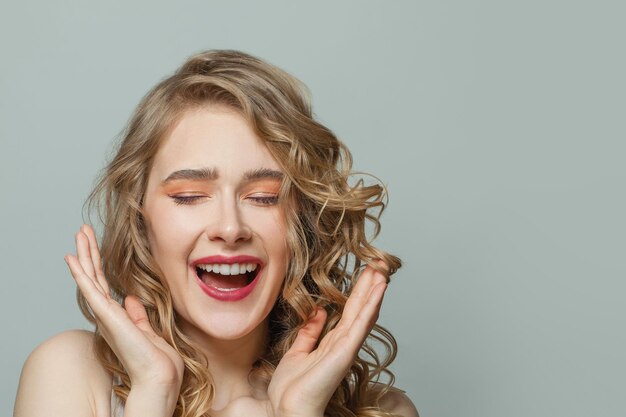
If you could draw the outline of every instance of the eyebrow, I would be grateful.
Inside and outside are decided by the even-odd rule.
[[[172,173],[166,178],[162,181],[162,185],[175,181],[180,180],[214,180],[218,178],[218,174],[217,170],[209,168],[204,168],[200,169],[185,169],[176,171]]]
[[[248,181],[262,179],[273,179],[282,180],[285,175],[281,172],[276,170],[265,168],[256,169],[244,172],[244,179]]]
[[[217,169],[209,168],[203,168],[199,169],[186,169],[175,171],[162,181],[161,185],[165,185],[171,182],[179,180],[206,181],[210,181],[219,178],[219,174]],[[251,181],[263,179],[273,179],[282,180],[284,176],[283,172],[267,168],[260,168],[244,172],[244,181]]]

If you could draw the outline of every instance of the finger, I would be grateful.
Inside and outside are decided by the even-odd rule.
[[[139,374],[149,367],[146,362],[151,354],[155,354],[155,345],[159,343],[163,346],[168,344],[163,340],[159,338],[150,326],[145,309],[136,297],[127,297],[126,310],[111,298],[107,299],[97,287],[97,283],[84,273],[78,260],[75,256],[67,255],[66,260],[78,285],[90,306],[97,320],[98,326],[108,344],[132,377],[132,373]],[[157,349],[163,349],[157,345]]]
[[[136,297],[129,296],[126,300],[126,312],[117,302],[106,297],[96,283],[88,276],[84,272],[77,258],[72,255],[67,255],[65,259],[81,291],[98,320],[105,326],[109,333],[117,337],[121,334],[129,335],[138,328],[145,332],[154,333],[149,323],[145,309]]]
[[[108,283],[106,279],[102,270],[102,266],[100,254],[98,245],[96,237],[92,227],[88,225],[83,225],[83,233],[87,236],[89,243],[90,253],[92,261],[95,271],[95,275],[98,282],[108,295],[110,293]]]
[[[97,316],[104,312],[108,305],[107,299],[101,287],[90,277],[86,274],[77,258],[72,255],[66,255],[64,258],[81,292],[96,315]]]
[[[76,245],[77,251],[77,256],[81,266],[84,272],[95,280],[95,271],[91,257],[89,249],[89,241],[87,236],[83,233],[81,227],[81,231],[77,232],[75,236]]]
[[[382,271],[379,271],[382,275],[386,277],[386,278],[387,283],[389,280],[388,278],[390,269],[388,265],[385,261],[381,259],[377,259],[375,263],[381,270]]]
[[[307,322],[299,331],[293,344],[287,353],[310,353],[315,347],[322,331],[327,318],[327,312],[321,307],[316,309],[316,310],[312,316]]]
[[[378,284],[386,281],[386,277],[371,266],[367,266],[361,274],[348,299],[344,308],[340,322],[338,325],[343,326],[350,327],[357,316],[368,299],[374,287]]]
[[[140,329],[145,332],[155,334],[155,333],[149,321],[145,307],[143,305],[137,297],[132,295],[130,295],[125,298],[124,307],[128,313],[129,316],[135,325]]]
[[[367,301],[352,324],[348,338],[352,339],[355,346],[360,347],[363,342],[368,335],[378,319],[384,295],[388,284],[384,283],[379,283],[373,288]]]

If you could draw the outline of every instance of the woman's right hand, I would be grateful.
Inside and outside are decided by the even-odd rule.
[[[131,295],[126,297],[123,307],[111,297],[108,284],[102,271],[100,255],[94,231],[90,226],[84,224],[76,235],[77,256],[67,254],[65,259],[78,286],[94,314],[101,334],[123,365],[131,380],[131,393],[137,389],[146,392],[153,390],[173,400],[175,405],[183,378],[184,364],[180,354],[161,337],[156,334],[151,326],[145,309],[137,297]]]

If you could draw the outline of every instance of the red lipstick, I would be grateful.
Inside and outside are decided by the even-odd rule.
[[[203,292],[211,297],[220,301],[238,301],[244,299],[252,292],[260,278],[264,265],[260,259],[249,255],[228,256],[220,255],[215,255],[194,260],[191,264],[192,269],[196,275],[196,281]],[[236,264],[234,263],[245,264],[253,264],[258,265],[254,271],[254,278],[246,285],[240,288],[232,289],[223,289],[208,285],[201,279],[198,273],[197,266],[204,264]]]
[[[230,256],[220,255],[214,255],[195,260],[191,263],[194,267],[199,264],[223,264],[246,263],[252,263],[262,265],[262,261],[260,259],[253,256],[245,255]]]

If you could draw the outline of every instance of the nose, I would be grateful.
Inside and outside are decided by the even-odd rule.
[[[248,225],[243,216],[235,198],[229,199],[222,199],[214,204],[214,209],[210,215],[210,219],[207,228],[207,233],[210,241],[220,241],[230,246],[247,241],[251,238],[252,234],[251,229]]]

